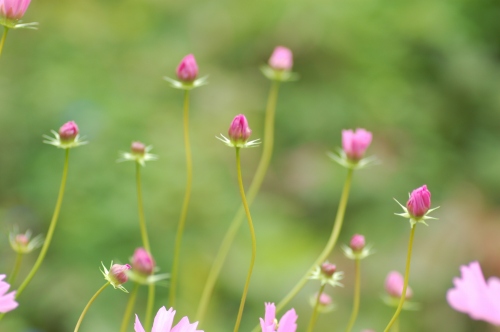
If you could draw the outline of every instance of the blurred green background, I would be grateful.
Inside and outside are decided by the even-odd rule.
[[[233,151],[215,139],[239,112],[247,115],[255,138],[262,137],[264,110],[270,83],[259,71],[277,44],[294,50],[294,69],[302,78],[298,82],[282,84],[277,107],[275,154],[262,189],[252,208],[258,242],[258,256],[240,331],[250,331],[264,314],[264,301],[278,302],[303,274],[322,249],[331,230],[346,171],[328,159],[326,153],[340,146],[341,129],[363,127],[373,132],[374,139],[368,154],[378,156],[382,164],[356,172],[340,242],[345,244],[355,232],[364,234],[377,253],[362,263],[362,304],[354,332],[369,327],[381,332],[394,312],[380,301],[384,280],[389,270],[403,271],[410,224],[393,213],[401,210],[392,198],[404,201],[411,190],[426,183],[432,192],[437,220],[417,229],[410,282],[422,310],[401,314],[401,331],[493,331],[488,325],[451,310],[444,297],[461,265],[479,259],[486,276],[500,275],[500,38],[500,3],[494,0],[416,1],[370,0],[296,1],[274,0],[236,1],[106,0],[33,1],[24,20],[41,22],[39,31],[20,30],[10,31],[0,63],[0,163],[1,273],[10,273],[14,257],[6,238],[13,225],[46,234],[56,199],[65,153],[42,143],[42,135],[73,119],[91,144],[71,151],[68,186],[54,240],[41,270],[19,300],[21,306],[3,319],[0,331],[71,332],[85,304],[104,281],[98,269],[112,260],[125,263],[140,244],[133,163],[116,163],[120,151],[126,151],[134,139],[153,145],[160,158],[142,170],[146,216],[154,255],[163,273],[171,270],[173,242],[185,186],[185,165],[182,132],[182,91],[171,89],[161,76],[175,77],[175,69],[184,54],[195,53],[201,76],[209,75],[210,85],[192,91],[190,125],[194,164],[193,192],[182,249],[177,316],[194,316],[205,280],[221,239],[240,204]],[[250,257],[250,235],[244,223],[219,280],[206,320],[199,325],[206,331],[232,331]],[[329,289],[338,310],[319,316],[317,331],[344,331],[352,305],[353,265],[337,248],[330,259],[345,273],[344,288]],[[83,323],[82,331],[118,331],[128,295],[108,288],[92,307]],[[307,302],[319,285],[312,281],[290,304],[299,314],[299,331],[305,330],[312,310]],[[243,150],[243,174],[248,187],[258,162],[261,148]],[[167,305],[168,287],[159,287],[155,307]],[[146,288],[140,291],[135,312],[144,317]],[[27,273],[39,251],[27,257],[19,280]]]

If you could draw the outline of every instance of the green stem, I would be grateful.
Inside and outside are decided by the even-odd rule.
[[[126,332],[134,306],[136,298],[137,293],[139,288],[139,283],[135,283],[133,289],[130,294],[129,298],[127,302],[126,309],[123,318],[120,330],[120,332]]]
[[[249,270],[247,276],[241,300],[237,318],[236,323],[234,328],[234,332],[237,332],[239,329],[248,290],[252,273],[256,255],[256,240],[255,233],[252,220],[250,213],[249,207],[246,198],[243,183],[241,170],[240,153],[240,148],[236,148],[236,159],[238,178],[238,182],[243,205],[245,209],[246,214],[250,231],[252,243],[252,253]]]
[[[175,241],[173,264],[171,274],[169,301],[171,307],[175,306],[177,282],[178,276],[178,268],[181,244],[185,223],[187,215],[191,191],[192,177],[192,161],[190,144],[189,139],[189,90],[185,90],[184,99],[184,111],[183,115],[184,131],[184,139],[186,155],[186,167],[187,173],[186,190],[179,222],[178,225]]]
[[[394,315],[389,323],[383,332],[388,332],[397,319],[401,311],[406,298],[406,294],[408,283],[409,278],[410,266],[412,250],[414,235],[416,227],[416,224],[412,226],[409,240],[407,256],[405,273],[403,290],[401,296],[398,306]]]
[[[144,210],[142,198],[141,179],[141,165],[136,161],[136,175],[137,193],[138,205],[139,221],[141,234],[143,245],[146,251],[151,255],[151,250],[147,230],[144,214]]]
[[[59,193],[52,219],[49,228],[48,232],[41,250],[39,255],[33,267],[23,282],[18,289],[16,295],[17,299],[30,282],[41,265],[44,259],[50,245],[56,226],[57,222],[63,199],[68,171],[69,159],[69,150],[71,149],[66,149],[64,166],[63,171],[62,179],[59,191]]]
[[[292,298],[296,296],[299,291],[303,288],[312,272],[316,267],[325,261],[334,248],[341,230],[350,190],[353,170],[349,168],[344,185],[338,209],[332,232],[326,246],[310,268],[309,268],[307,272],[294,287],[277,306],[276,312],[281,311],[288,303]]]
[[[250,206],[252,204],[260,188],[266,174],[272,156],[274,141],[274,125],[276,105],[279,87],[279,81],[274,81],[271,87],[266,108],[262,154],[254,177],[247,193],[247,201]],[[208,276],[198,307],[196,317],[197,321],[203,322],[214,287],[231,246],[244,218],[245,212],[243,204],[238,210],[229,227],[224,237]]]
[[[13,286],[14,283],[21,266],[23,255],[24,257],[23,253],[18,252],[16,256],[16,258],[12,272],[7,281],[7,283]]]
[[[355,258],[355,279],[354,296],[352,313],[349,321],[348,326],[346,329],[346,332],[350,332],[352,329],[356,320],[358,314],[360,301],[360,282],[361,278],[360,267],[360,259]]]
[[[392,329],[392,332],[399,332],[399,317],[395,322]]]
[[[8,27],[4,26],[4,32],[0,41],[0,57],[2,53],[2,52],[5,42],[9,29]]]
[[[155,285],[154,283],[150,283],[148,287],[148,297],[146,309],[146,323],[145,321],[146,330],[149,331],[152,325],[152,317],[154,304],[155,296]]]
[[[322,284],[319,291],[316,299],[315,304],[311,317],[308,327],[307,332],[312,332],[314,328],[317,319],[318,313],[318,309],[320,301],[321,294],[322,294],[326,285],[326,283],[324,284]]]
[[[93,296],[89,301],[82,312],[76,325],[75,328],[74,332],[76,332],[78,331],[81,324],[85,315],[92,304],[95,300],[106,287],[110,285],[110,282],[108,282],[100,288]]]

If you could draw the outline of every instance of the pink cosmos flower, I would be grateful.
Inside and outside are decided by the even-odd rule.
[[[413,190],[407,203],[407,208],[409,213],[413,216],[418,218],[424,216],[430,208],[431,204],[431,194],[426,185]]]
[[[250,136],[252,131],[249,127],[248,122],[246,118],[243,114],[238,114],[233,120],[228,131],[228,135],[230,139],[233,143],[244,143],[248,140]]]
[[[5,275],[0,275],[0,313],[5,313],[10,311],[14,309],[18,306],[18,304],[15,300],[15,296],[16,292],[14,291],[7,294],[6,294],[10,287],[10,285],[6,282],[2,281],[5,277]]]
[[[345,153],[350,160],[355,161],[362,159],[364,155],[366,150],[371,143],[372,139],[372,134],[364,129],[357,128],[355,131],[351,130],[342,130],[342,146]]]
[[[276,313],[275,303],[265,303],[265,319],[260,318],[260,322],[262,330],[262,332],[296,332],[297,327],[296,321],[298,317],[294,309],[291,309],[284,314],[278,324],[275,317]]]
[[[461,274],[461,278],[454,278],[453,281],[455,287],[447,291],[447,301],[452,308],[460,312],[468,314],[472,319],[479,320],[483,320],[494,325],[500,326],[500,279],[496,277],[490,277],[486,283],[480,266],[478,262],[474,261],[467,265],[460,266]]]
[[[401,298],[403,292],[404,284],[404,278],[399,272],[395,271],[391,271],[386,278],[385,283],[385,289],[388,294],[392,297],[397,298]],[[411,298],[413,294],[411,288],[407,285],[406,294],[406,299]]]
[[[198,67],[195,58],[193,54],[187,54],[181,61],[177,69],[176,73],[179,80],[186,82],[190,82],[194,81],[197,77],[198,73]]]
[[[272,69],[277,70],[286,70],[288,71],[292,69],[293,63],[293,55],[290,49],[282,46],[277,46],[274,50],[269,60],[269,65]]]
[[[0,16],[4,17],[10,20],[17,20],[21,19],[24,15],[29,5],[31,0],[0,0]]]
[[[173,321],[176,311],[171,307],[167,312],[166,307],[162,306],[155,317],[152,329],[152,332],[204,332],[201,330],[197,330],[198,322],[190,324],[188,317],[183,317],[176,325],[172,327]],[[134,326],[135,332],[145,332],[144,328],[143,328],[137,315]]]

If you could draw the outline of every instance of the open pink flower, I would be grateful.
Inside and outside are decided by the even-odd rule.
[[[17,20],[21,19],[24,15],[29,5],[31,0],[0,0],[0,16],[4,17],[10,20]]]
[[[274,303],[265,303],[265,319],[260,318],[260,322],[262,330],[262,332],[295,332],[297,328],[296,321],[298,317],[294,309],[291,309],[284,314],[278,324],[275,317],[276,313],[276,308]]]
[[[494,325],[500,326],[500,279],[496,277],[490,277],[486,283],[480,266],[478,262],[474,261],[467,265],[460,266],[461,274],[461,278],[454,278],[453,281],[455,287],[447,291],[447,301],[452,308],[460,312],[468,314],[472,319],[479,320],[483,320]]]
[[[163,305],[159,310],[155,317],[152,329],[152,332],[204,332],[201,330],[197,330],[198,322],[190,324],[188,317],[183,317],[176,325],[172,327],[173,322],[176,311],[172,307],[167,311]],[[139,319],[136,314],[136,318],[134,326],[135,332],[146,332],[141,324]]]
[[[18,304],[15,300],[15,291],[6,294],[10,287],[10,285],[6,282],[2,281],[5,277],[5,275],[0,275],[0,313],[5,313],[10,311],[14,309],[18,306]]]

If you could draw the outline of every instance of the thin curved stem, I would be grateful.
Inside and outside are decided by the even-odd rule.
[[[322,294],[326,285],[326,283],[324,284],[322,284],[319,290],[318,294],[316,298],[315,304],[308,327],[307,332],[312,332],[314,328],[317,318],[318,313],[318,309],[320,301],[321,294]]]
[[[274,128],[276,104],[279,88],[279,81],[273,81],[270,91],[267,104],[265,118],[263,144],[262,154],[254,177],[247,193],[247,198],[248,206],[252,204],[261,186],[267,171],[272,156],[274,141]],[[206,281],[196,314],[196,320],[201,322],[204,319],[214,287],[231,246],[245,216],[245,210],[243,205],[241,205],[231,223],[224,237]]]
[[[138,206],[139,222],[141,234],[143,245],[146,251],[151,255],[151,250],[147,230],[146,223],[144,215],[144,210],[142,197],[141,180],[141,165],[136,161],[136,178],[137,192]]]
[[[307,272],[278,305],[276,309],[277,312],[281,311],[288,303],[304,286],[313,270],[319,265],[325,261],[334,248],[341,230],[350,190],[353,170],[349,168],[344,185],[333,229],[327,244],[312,266],[308,270]]]
[[[127,303],[120,330],[120,332],[126,332],[135,303],[137,294],[139,287],[140,283],[135,283],[128,300]]]
[[[16,256],[16,258],[13,269],[7,281],[7,283],[13,286],[14,283],[20,269],[22,261],[22,259],[24,255],[23,253],[18,252]]]
[[[403,291],[397,308],[395,313],[387,326],[383,332],[388,332],[391,327],[397,319],[401,311],[406,298],[406,293],[408,284],[410,268],[412,250],[414,235],[416,227],[416,224],[412,226],[409,240],[407,256],[405,273]]]
[[[150,283],[148,287],[148,297],[146,309],[146,320],[145,327],[146,325],[146,330],[149,331],[152,325],[152,317],[154,304],[155,296],[155,285],[154,283]]]
[[[63,170],[62,179],[59,191],[59,193],[52,219],[49,228],[46,238],[42,247],[39,255],[33,267],[23,282],[18,289],[16,293],[16,298],[18,298],[30,282],[38,270],[42,263],[44,259],[49,247],[55,230],[63,199],[66,183],[68,171],[69,159],[69,150],[71,149],[66,149],[64,166]]]
[[[186,166],[187,174],[186,189],[181,213],[175,240],[173,263],[171,274],[169,301],[171,307],[175,306],[177,282],[178,276],[178,269],[181,244],[190,199],[192,180],[192,161],[190,144],[189,139],[189,90],[185,90],[184,101],[184,112],[183,116],[184,130],[184,137],[186,156]]]
[[[247,216],[248,223],[250,230],[252,245],[252,254],[249,268],[241,300],[237,318],[236,323],[234,328],[234,332],[238,331],[242,316],[248,290],[255,260],[256,254],[256,240],[255,233],[252,220],[250,213],[249,207],[246,198],[243,183],[241,171],[240,152],[240,148],[236,148],[236,159],[238,178],[238,182],[243,205]]]
[[[396,320],[394,324],[391,332],[399,332],[399,318],[397,319]]]
[[[360,282],[361,278],[360,267],[360,259],[355,259],[355,277],[354,296],[352,313],[347,327],[345,332],[350,332],[352,329],[356,320],[358,314],[360,301]]]
[[[4,32],[0,41],[0,56],[1,56],[5,42],[5,41],[9,30],[10,29],[5,26],[4,27]]]
[[[89,301],[82,312],[76,325],[75,328],[74,332],[78,332],[80,326],[82,322],[84,317],[86,314],[88,310],[95,300],[102,292],[106,287],[110,285],[110,282],[108,282],[100,288],[93,296]]]

